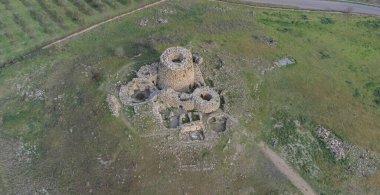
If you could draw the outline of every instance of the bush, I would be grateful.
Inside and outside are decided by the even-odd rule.
[[[103,0],[104,2],[105,3],[110,7],[114,9],[118,6],[117,5],[115,1],[113,0]]]
[[[23,5],[27,7],[32,5],[30,0],[20,0]]]
[[[11,8],[10,1],[8,0],[0,0],[0,2],[4,5],[6,10],[12,11],[12,6]]]
[[[208,79],[206,79],[205,82],[207,86],[214,87],[214,82],[212,80]]]
[[[46,12],[53,21],[58,24],[61,28],[66,29],[67,29],[67,27],[64,23],[64,21],[63,17],[58,14],[56,10],[55,10],[48,4],[47,4],[45,0],[37,0],[37,1],[40,5]]]
[[[45,15],[40,12],[36,10],[30,10],[30,14],[32,19],[38,22],[43,29],[43,32],[50,34],[53,32],[49,26],[50,26],[49,21],[48,23],[46,19],[47,17]]]
[[[54,3],[59,6],[64,6],[65,2],[65,0],[54,0]]]
[[[27,22],[19,15],[15,13],[13,15],[14,22],[18,25],[19,25],[21,29],[29,35],[29,37],[34,39],[35,37],[32,31],[27,24]]]
[[[322,59],[326,59],[330,58],[330,56],[328,52],[324,50],[320,50],[322,51],[319,51],[320,57]]]
[[[99,11],[104,11],[105,7],[101,0],[85,0],[90,6]]]
[[[283,32],[290,32],[293,30],[291,28],[283,27],[281,28],[277,28],[278,31]]]
[[[336,22],[331,18],[325,17],[321,17],[320,20],[321,23],[324,24],[333,24]]]
[[[86,7],[85,3],[84,3],[80,0],[68,0],[71,1],[79,10],[79,11],[86,15],[90,16],[91,14],[92,16],[92,11]]]
[[[373,93],[374,97],[374,103],[378,106],[380,106],[380,87],[376,89],[375,89]]]
[[[1,20],[0,22],[0,30],[5,29],[5,25],[6,26]]]
[[[359,90],[360,89],[356,88],[353,95],[355,97],[359,97],[361,95]]]
[[[124,5],[128,4],[130,1],[131,0],[117,0],[118,2]]]
[[[84,19],[83,18],[79,12],[70,10],[69,9],[65,9],[65,13],[67,17],[68,17],[74,22],[81,25],[85,23]]]
[[[367,20],[365,21],[361,21],[357,22],[357,26],[363,26],[368,28],[379,29],[380,29],[380,20]]]

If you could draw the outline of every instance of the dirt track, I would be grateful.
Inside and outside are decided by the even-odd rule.
[[[273,151],[269,148],[263,143],[258,144],[258,145],[266,157],[270,159],[280,172],[284,174],[292,183],[295,186],[304,194],[311,195],[316,195],[316,193],[306,181],[291,167],[279,156]]]

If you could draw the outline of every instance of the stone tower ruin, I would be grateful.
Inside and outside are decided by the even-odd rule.
[[[163,53],[160,58],[160,63],[158,69],[158,87],[162,89],[167,89],[171,88],[179,92],[186,92],[190,91],[193,87],[195,82],[195,75],[193,61],[193,57],[192,53],[188,49],[180,47],[173,47],[166,49]]]
[[[217,138],[219,134],[226,130],[227,116],[221,108],[221,97],[218,92],[206,85],[199,67],[203,61],[201,57],[192,54],[190,50],[180,47],[170,47],[164,51],[160,58],[160,61],[147,65],[142,66],[137,73],[137,78],[132,79],[127,85],[121,85],[119,92],[119,96],[122,103],[127,106],[136,106],[150,101],[153,102],[153,112],[157,117],[161,123],[162,127],[178,130],[178,139],[185,142],[192,141],[202,141],[213,140]]]

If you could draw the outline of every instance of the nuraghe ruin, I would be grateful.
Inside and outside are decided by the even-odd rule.
[[[153,112],[164,127],[178,131],[178,137],[179,141],[188,142],[199,142],[215,140],[221,132],[225,131],[227,123],[227,115],[220,109],[221,105],[221,98],[218,92],[205,85],[199,66],[204,61],[200,57],[193,55],[190,50],[180,47],[172,47],[165,50],[162,54],[159,62],[141,67],[137,74],[137,78],[135,78],[126,85],[121,86],[119,96],[123,104],[127,106],[135,106],[153,101]]]

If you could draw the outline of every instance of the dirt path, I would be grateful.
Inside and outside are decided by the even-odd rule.
[[[290,180],[292,184],[298,188],[303,194],[310,195],[316,195],[316,193],[306,181],[291,167],[279,156],[273,151],[269,148],[263,143],[258,144],[258,145],[266,157],[270,159],[277,168],[282,173]]]
[[[153,3],[149,4],[131,11],[114,17],[110,19],[103,21],[93,25],[74,33],[55,41],[49,44],[42,47],[42,49],[45,49],[57,44],[65,41],[69,39],[73,38],[86,32],[96,28],[107,23],[111,22],[126,16],[142,10],[156,5],[162,3],[166,1],[167,0],[160,0]]]

